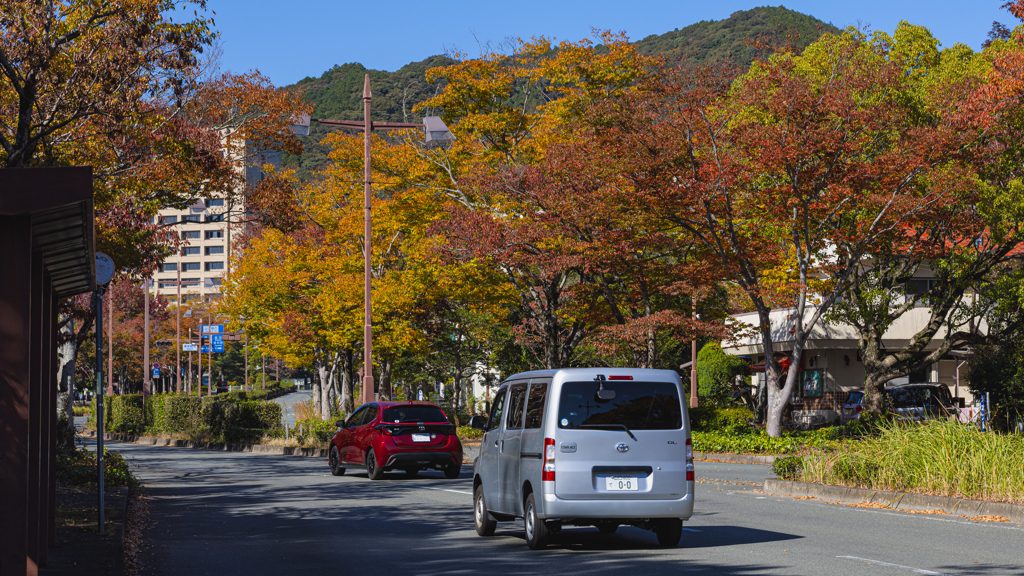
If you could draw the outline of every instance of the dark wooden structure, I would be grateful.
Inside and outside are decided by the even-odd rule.
[[[45,564],[47,547],[55,539],[56,398],[57,394],[57,302],[61,298],[92,291],[95,287],[95,255],[92,169],[87,167],[0,169],[0,576],[35,575],[39,566]]]

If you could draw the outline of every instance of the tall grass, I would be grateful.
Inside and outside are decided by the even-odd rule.
[[[293,406],[296,421],[307,420],[320,420],[320,413],[314,409],[314,402],[312,398],[309,399],[295,402]]]
[[[993,433],[983,433],[972,427],[950,420],[925,423],[890,422],[882,424],[878,435],[853,442],[844,442],[834,451],[816,453],[803,457],[803,477],[804,481],[877,489],[926,493],[955,497],[1024,503],[1024,438]]]

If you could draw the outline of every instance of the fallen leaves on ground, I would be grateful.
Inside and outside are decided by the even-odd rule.
[[[979,516],[971,517],[971,520],[975,522],[1012,522],[1008,518],[996,515],[981,515]]]

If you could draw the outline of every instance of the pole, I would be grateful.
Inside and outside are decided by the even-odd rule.
[[[262,377],[261,375],[262,381],[262,389],[266,389],[265,382],[265,355],[261,353],[261,369]]]
[[[691,387],[690,408],[698,408],[697,379],[697,372],[696,368],[697,362],[697,342],[695,338],[691,342]],[[695,310],[694,310],[693,315],[694,321],[697,318]],[[694,331],[696,331],[696,324],[694,327]]]
[[[192,371],[192,352],[190,348],[188,356],[188,378],[187,380],[188,392],[191,393]],[[189,343],[192,344],[192,330],[193,329],[189,328]]]
[[[363,100],[364,104],[364,201],[365,205],[364,226],[364,295],[365,299],[364,314],[364,352],[363,403],[373,402],[374,397],[374,386],[372,368],[372,311],[371,288],[371,202],[372,198],[371,183],[371,133],[372,129],[371,114],[371,99],[370,76],[366,73],[364,80]]]
[[[175,268],[177,268],[177,280],[176,287],[177,291],[176,306],[176,345],[177,349],[176,354],[176,381],[175,392],[181,394],[181,350],[180,327],[181,288],[180,265]]]
[[[107,304],[107,308],[109,309],[108,336],[108,350],[107,357],[108,361],[107,378],[107,394],[113,395],[113,370],[112,366],[113,354],[112,355],[113,347],[112,333],[113,319],[113,307],[112,296],[107,296],[111,299]]]
[[[202,378],[203,373],[202,364],[202,353],[201,351],[203,339],[202,323],[200,318],[199,329],[199,341],[197,357],[198,357],[198,395],[201,399],[203,395]]]
[[[245,391],[248,392],[249,390],[249,384],[248,361],[248,337],[246,333],[245,348],[244,347],[245,352],[245,358],[244,362],[245,370]]]
[[[143,382],[143,417],[145,420],[145,409],[146,399],[151,392],[151,371],[149,355],[149,337],[150,333],[149,312],[149,278],[145,278],[143,286],[144,286],[144,359]]]
[[[102,348],[103,296],[103,288],[102,285],[94,295],[94,303],[96,314],[96,395],[97,436],[98,508],[98,532],[103,533],[105,524],[104,513],[104,445],[103,441],[104,427],[103,401],[104,397]]]

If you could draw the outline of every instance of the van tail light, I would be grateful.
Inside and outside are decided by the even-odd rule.
[[[695,481],[693,458],[692,440],[688,435],[685,444],[686,481]]]
[[[544,443],[544,457],[542,473],[542,481],[555,481],[555,440],[551,438],[545,438]]]

